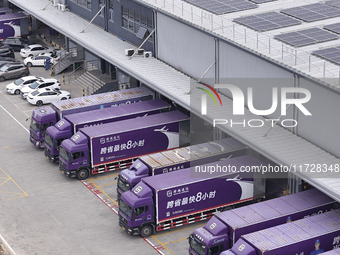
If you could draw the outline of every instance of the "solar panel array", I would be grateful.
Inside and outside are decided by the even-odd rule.
[[[338,46],[336,47],[327,48],[320,50],[314,51],[312,54],[319,57],[334,63],[340,65],[340,46]]]
[[[309,45],[322,42],[338,39],[339,37],[336,35],[330,32],[324,30],[320,28],[310,28],[312,29],[307,29],[299,31],[286,33],[275,36],[275,38],[283,42],[293,46],[296,47],[300,47]]]
[[[222,14],[240,11],[257,8],[259,6],[254,3],[244,0],[185,0],[185,1],[211,12],[217,14],[217,15]]]
[[[326,19],[335,17],[340,16],[340,9],[327,5],[319,3],[314,3],[316,4],[312,4],[296,7],[281,10],[281,13],[283,13],[304,21],[309,22]]]
[[[324,3],[327,4],[327,5],[335,7],[340,8],[340,0],[331,0]]]
[[[323,28],[327,30],[331,31],[335,33],[340,34],[340,23],[334,23],[336,24],[332,24],[324,26]]]
[[[242,25],[244,25],[248,27],[257,31],[266,31],[280,28],[285,27],[301,24],[301,22],[293,18],[280,13],[274,12],[266,12],[268,13],[264,13],[256,15],[247,16],[239,18],[234,19],[234,21]]]

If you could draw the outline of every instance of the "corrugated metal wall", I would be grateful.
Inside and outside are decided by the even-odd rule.
[[[278,118],[281,114],[280,108],[281,87],[299,87],[308,89],[311,93],[312,97],[309,103],[303,105],[312,113],[312,117],[306,116],[296,107],[290,107],[287,111],[287,115],[282,117],[282,119],[297,119],[298,125],[294,131],[299,135],[318,145],[333,154],[340,156],[340,137],[337,132],[340,126],[340,118],[331,117],[329,113],[340,108],[339,95],[328,89],[276,65],[260,57],[245,51],[224,41],[216,40],[213,36],[182,23],[162,14],[157,13],[158,53],[158,57],[162,60],[192,77],[198,79],[216,59],[216,64],[207,74],[204,78],[211,78],[209,84],[213,85],[215,80],[222,84],[233,84],[241,88],[246,99],[247,95],[247,88],[252,86],[254,95],[254,108],[261,110],[269,109],[272,104],[272,87],[278,87],[278,109],[268,117],[273,119]],[[231,97],[231,93],[226,89],[219,91]],[[305,96],[302,94],[297,94],[295,96]]]
[[[177,69],[186,73],[192,77],[199,79],[215,59],[215,40],[208,35],[191,27],[177,21],[162,14],[158,13],[157,16],[157,27],[158,55],[159,58]],[[214,67],[207,73],[206,78],[214,78]]]
[[[298,130],[299,134],[308,140],[316,144],[335,155],[340,156],[340,137],[339,133],[340,123],[340,119],[337,113],[339,112],[340,106],[339,94],[333,92],[328,89],[301,77],[299,78],[300,87],[308,89],[311,93],[311,100],[306,105],[307,109],[312,113],[311,117],[299,114],[299,125]]]

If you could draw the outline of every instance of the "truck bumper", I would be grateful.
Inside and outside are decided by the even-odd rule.
[[[36,147],[40,149],[44,148],[44,143],[40,141],[36,141],[33,137],[30,137],[30,142],[34,144]]]
[[[123,217],[121,216],[119,216],[119,226],[126,232],[130,235],[139,235],[140,233],[140,232],[139,228],[129,228],[125,222],[124,221]]]
[[[77,177],[77,173],[76,170],[68,171],[66,169],[63,164],[64,163],[60,163],[59,165],[59,169],[62,173],[63,174],[68,177],[73,178]]]
[[[50,150],[45,147],[44,149],[45,149],[44,153],[46,158],[50,160],[50,161],[54,163],[58,163],[59,161],[59,156],[57,155],[51,155]]]

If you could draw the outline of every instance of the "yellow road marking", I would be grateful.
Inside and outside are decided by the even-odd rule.
[[[118,203],[114,200],[107,194],[105,193],[107,192],[105,192],[97,185],[90,179],[88,180],[99,190],[106,196],[114,203],[118,206]]]
[[[171,251],[165,246],[164,245],[164,244],[159,241],[154,235],[151,236],[163,247],[172,254],[174,255],[175,254]]]
[[[94,178],[87,179],[91,181],[92,180],[98,180],[107,178],[119,175],[119,173],[115,173],[117,174],[106,175],[101,177],[95,178]]]
[[[1,179],[6,179],[2,184],[1,182],[0,186],[9,181],[12,181],[18,189],[19,188],[22,193],[13,192],[9,191],[0,190],[1,193],[5,193],[9,194],[20,195],[17,197],[1,200],[0,201],[9,200],[11,200],[19,198],[28,196],[28,193],[27,193],[14,181],[12,177],[7,174],[1,167],[0,170],[8,177],[1,177]]]
[[[180,239],[168,242],[167,243],[163,243],[163,245],[167,245],[173,243],[185,240],[187,240],[187,238],[183,238],[181,239]]]
[[[1,183],[0,182],[0,186],[4,184],[10,180],[9,178],[3,178],[1,179],[5,179],[5,181]]]
[[[112,185],[116,183],[117,182],[112,182],[114,183],[110,183],[97,186],[99,187],[103,187]]]
[[[182,231],[193,228],[197,228],[202,226],[206,224],[207,223],[202,223],[204,224],[197,224],[199,225],[192,226],[185,228],[180,228],[180,229],[169,232],[157,234],[157,236],[161,236],[170,234],[175,233],[181,231]]]

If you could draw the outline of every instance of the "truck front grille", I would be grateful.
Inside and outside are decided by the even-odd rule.
[[[45,155],[46,156],[50,158],[51,157],[51,153],[50,149],[49,149],[45,147],[44,149]]]
[[[119,216],[119,222],[120,226],[122,226],[126,228],[127,230],[128,226],[128,222],[125,218],[120,215]]]
[[[59,162],[59,170],[62,171],[66,172],[66,164],[62,162]]]

